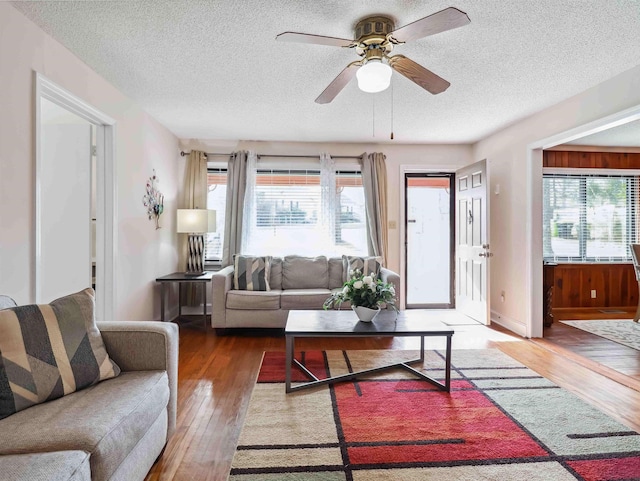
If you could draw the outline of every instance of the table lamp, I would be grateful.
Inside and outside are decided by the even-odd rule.
[[[177,233],[188,233],[188,248],[187,269],[186,273],[189,275],[200,275],[204,273],[205,249],[204,233],[216,231],[216,212],[213,210],[199,209],[177,209]]]

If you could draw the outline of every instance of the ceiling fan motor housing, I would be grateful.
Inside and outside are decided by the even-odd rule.
[[[383,16],[374,16],[370,17],[367,17],[361,20],[356,24],[354,37],[357,43],[366,45],[377,44],[381,44],[387,40],[387,36],[393,32],[395,27],[393,22],[390,18]]]

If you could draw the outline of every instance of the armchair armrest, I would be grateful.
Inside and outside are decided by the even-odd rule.
[[[212,279],[212,299],[211,324],[213,328],[226,328],[226,295],[233,285],[234,266],[230,265],[213,274]]]
[[[400,291],[400,277],[397,273],[386,268],[382,267],[380,271],[380,279],[384,282],[393,284],[396,294],[396,298],[398,298]],[[398,305],[399,307],[399,301],[397,301]]]
[[[168,409],[168,415],[169,435],[174,431],[176,424],[177,401],[178,349],[179,341],[178,328],[177,324],[152,321],[139,322],[135,321],[105,322],[98,322],[97,326],[101,333],[107,352],[114,362],[124,371],[157,370],[166,371],[169,381],[170,395]]]

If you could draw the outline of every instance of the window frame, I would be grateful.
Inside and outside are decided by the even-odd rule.
[[[310,165],[304,162],[296,163],[269,162],[262,165],[258,165],[257,171],[257,175],[275,173],[287,173],[295,175],[297,173],[316,173],[320,176],[320,168],[316,165]],[[362,177],[362,168],[358,164],[348,163],[341,163],[336,165],[335,169],[337,188],[350,186],[348,181],[342,186],[339,177],[342,176],[348,178],[354,176],[360,176],[360,186],[363,190],[364,196],[364,187]],[[226,176],[228,172],[227,166],[219,163],[209,162],[207,170],[208,175],[214,173],[224,173]],[[212,258],[207,256],[205,262],[205,266],[215,269],[222,267],[222,258]],[[366,207],[363,220],[365,240],[366,241],[367,230]],[[221,244],[224,244],[224,232],[222,232]],[[208,205],[207,208],[213,208],[213,206]],[[366,252],[361,255],[368,255]],[[359,186],[354,183],[354,187]],[[209,188],[209,181],[207,185]]]
[[[543,187],[546,178],[562,179],[579,179],[579,185],[578,191],[579,201],[580,219],[587,221],[588,196],[587,181],[591,177],[597,179],[618,178],[626,180],[626,229],[622,242],[627,245],[626,256],[587,256],[588,229],[579,229],[578,236],[578,246],[579,256],[545,256],[543,250],[543,262],[548,263],[596,263],[600,264],[613,263],[628,263],[632,261],[629,244],[638,242],[640,231],[640,171],[628,169],[587,169],[571,168],[567,169],[549,168],[543,168]],[[545,209],[543,204],[542,214],[544,225]],[[542,232],[544,245],[545,228]]]
[[[321,185],[320,181],[322,173],[320,168],[316,163],[312,164],[294,163],[266,163],[264,164],[258,164],[256,171],[256,189],[262,186],[273,184],[261,182],[260,176],[281,175],[288,176],[310,176],[311,183],[303,184],[299,184],[300,186],[309,185]],[[338,164],[335,169],[336,187],[338,190],[342,187],[360,187],[364,198],[364,185],[362,177],[362,167],[353,165],[342,165]],[[368,255],[368,250],[366,240],[367,230],[366,207],[366,199],[364,199],[362,217],[363,233],[362,241],[365,251],[361,252],[343,252],[350,255]],[[348,179],[357,177],[359,183],[346,181],[341,182],[341,178]],[[286,182],[281,184],[277,183],[272,185],[294,186],[298,184],[291,184]],[[317,255],[329,255],[329,252],[318,252]],[[333,238],[334,246],[339,247],[335,242],[337,240]],[[339,255],[336,251],[335,255]]]
[[[222,255],[219,257],[208,257],[207,251],[209,250],[205,249],[205,269],[210,270],[219,270],[222,266]],[[228,169],[225,162],[223,166],[219,166],[212,162],[208,162],[207,171],[207,177],[211,174],[219,174],[224,173],[225,179],[228,174]],[[222,245],[224,245],[224,227],[223,225],[221,236]],[[209,188],[210,184],[207,178],[207,197],[209,193]],[[216,218],[220,219],[219,209],[216,209]],[[207,200],[207,208],[209,209],[213,207],[208,204],[208,198]],[[226,190],[227,183],[223,184],[216,184],[219,185],[224,185]],[[223,208],[226,209],[226,199]]]

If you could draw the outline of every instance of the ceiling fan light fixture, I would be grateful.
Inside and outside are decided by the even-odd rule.
[[[392,70],[390,66],[380,60],[372,59],[367,62],[367,63],[357,70],[356,74],[359,90],[370,93],[375,93],[383,91],[389,87],[391,80]]]

